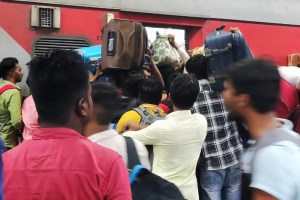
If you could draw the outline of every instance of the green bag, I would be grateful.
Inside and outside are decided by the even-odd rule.
[[[162,35],[158,35],[156,39],[153,43],[152,46],[154,53],[153,58],[156,63],[158,66],[167,65],[172,65],[174,68],[179,66],[180,64],[180,58],[175,48],[172,47],[169,43],[167,36]]]

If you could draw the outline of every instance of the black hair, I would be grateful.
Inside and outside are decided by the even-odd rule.
[[[199,93],[199,85],[197,81],[192,80],[190,76],[186,74],[180,74],[175,78],[171,84],[170,89],[170,96],[173,103],[177,108],[182,109],[190,109],[193,105],[196,100]]]
[[[192,57],[186,62],[186,69],[188,73],[192,73],[195,74],[196,78],[199,80],[204,79],[208,79],[207,70],[208,72],[208,62],[206,58],[202,55],[196,55]]]
[[[89,87],[88,68],[84,63],[81,57],[77,52],[70,50],[52,50],[41,56],[36,57],[30,62],[29,75],[31,92],[39,115],[39,119],[41,123],[49,123],[59,125],[65,125],[68,121],[77,101],[83,98],[88,100],[87,92]]]
[[[17,65],[19,62],[16,58],[12,57],[8,57],[6,58],[5,58],[1,61],[0,66],[0,78],[1,78],[5,79],[8,74],[12,69],[16,67],[16,63]]]
[[[175,73],[170,74],[166,82],[165,83],[165,90],[167,93],[168,95],[170,91],[170,86],[173,80],[180,74],[182,73],[177,72],[173,72]]]
[[[100,125],[108,125],[111,123],[115,116],[121,105],[121,100],[116,89],[113,85],[102,83],[93,83],[92,86],[92,97],[94,104],[93,112],[96,118],[97,123]]]
[[[158,66],[158,68],[160,72],[164,82],[165,84],[167,81],[169,76],[175,72],[175,68],[171,65],[161,65],[163,66]]]
[[[121,87],[123,95],[128,97],[137,98],[139,97],[139,89],[140,85],[146,78],[144,75],[143,71],[131,71],[129,72],[123,76],[122,75],[121,83]]]
[[[147,103],[158,105],[161,100],[162,96],[163,88],[160,82],[157,80],[150,78],[149,79],[145,79],[141,84],[139,90],[139,96],[141,101]]]
[[[259,59],[255,60],[251,60],[243,61],[232,66],[228,73],[227,80],[230,81],[235,89],[236,94],[247,94],[250,98],[251,104],[256,111],[260,113],[267,113],[273,110],[275,107],[279,97],[280,87],[280,76],[276,65],[269,61]]]

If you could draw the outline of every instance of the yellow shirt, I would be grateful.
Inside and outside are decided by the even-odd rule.
[[[142,118],[140,114],[139,114],[134,110],[130,110],[128,111],[122,115],[117,125],[116,130],[118,132],[124,131],[125,125],[128,122],[140,123]],[[163,110],[157,105],[151,104],[142,104],[140,105],[144,107],[152,114],[154,114],[154,111],[157,110],[158,110],[161,115],[163,115],[165,114]]]

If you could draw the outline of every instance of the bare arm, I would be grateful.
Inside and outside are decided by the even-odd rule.
[[[252,199],[257,200],[277,200],[276,198],[265,192],[261,190],[255,189],[254,190],[254,198]]]
[[[150,66],[153,72],[153,74],[158,81],[162,84],[163,88],[165,87],[164,81],[160,72],[155,63],[155,61],[154,61],[152,56],[148,56],[150,57]]]

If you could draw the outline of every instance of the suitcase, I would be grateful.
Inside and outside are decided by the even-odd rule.
[[[147,34],[145,29],[141,23],[128,20],[113,19],[103,28],[102,35],[102,61],[101,65],[103,70],[108,69],[136,69],[141,68],[144,62],[144,59],[147,48]]]
[[[290,54],[292,55],[288,55],[288,66],[296,66],[300,64],[300,54]]]
[[[226,26],[222,26],[214,32],[210,34],[205,38],[204,53],[208,60],[209,67],[208,68],[208,79],[211,86],[212,90],[217,91],[221,91],[223,88],[223,84],[227,70],[230,65],[243,59],[248,59],[253,57],[251,51],[248,46],[248,45],[243,36],[239,33],[226,32],[222,30]]]
[[[95,74],[97,69],[100,65],[101,61],[101,45],[94,45],[96,46],[84,47],[76,50],[82,57],[85,63],[87,63],[88,66],[90,71],[94,74]]]

